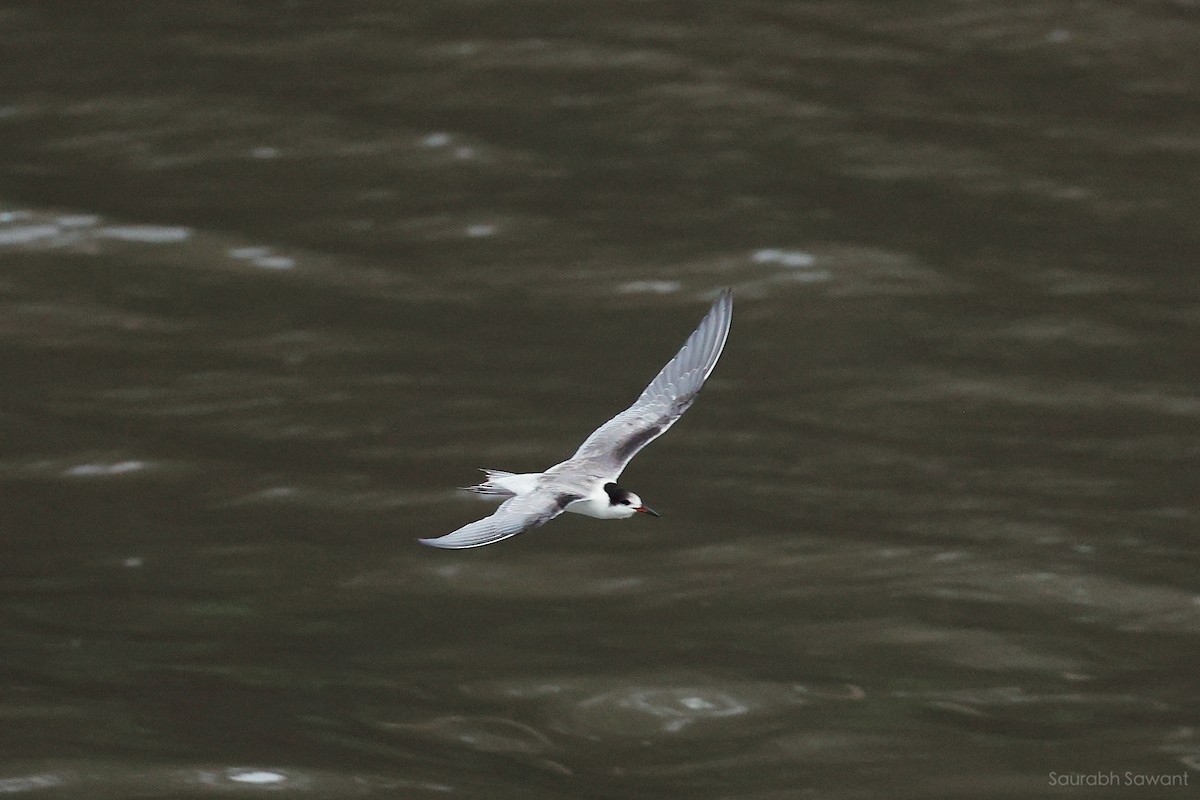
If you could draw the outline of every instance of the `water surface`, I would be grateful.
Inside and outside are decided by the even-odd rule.
[[[178,5],[7,2],[0,11],[6,92],[0,104],[0,597],[0,795],[93,798],[292,795],[499,798],[669,798],[1187,796],[1200,770],[1195,659],[1200,622],[1195,474],[1200,466],[1198,372],[1196,11],[1188,4],[749,3],[550,5],[447,1],[418,11],[384,3],[211,3]],[[622,478],[664,517],[611,524],[574,516],[492,548],[442,553],[417,546],[490,510],[459,491],[482,467],[536,471],[569,455],[590,430],[633,399],[728,284],[738,297],[731,343],[700,402]]]

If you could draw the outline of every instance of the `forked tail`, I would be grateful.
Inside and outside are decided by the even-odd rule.
[[[487,478],[484,482],[477,485],[466,487],[462,487],[466,490],[481,495],[486,495],[508,497],[514,496],[515,492],[505,488],[496,483],[497,479],[512,477],[515,473],[499,470],[481,469],[485,474]]]

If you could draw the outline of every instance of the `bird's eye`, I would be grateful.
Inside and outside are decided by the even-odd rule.
[[[630,501],[628,499],[624,499],[619,502],[623,505],[630,505]]]

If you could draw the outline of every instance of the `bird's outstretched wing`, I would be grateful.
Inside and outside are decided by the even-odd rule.
[[[644,447],[667,430],[691,406],[720,356],[727,339],[732,317],[732,289],[725,288],[708,313],[677,354],[666,365],[631,406],[593,432],[571,458],[571,462],[586,461],[601,473],[616,478],[634,456]]]
[[[513,497],[502,503],[492,515],[464,526],[449,534],[436,538],[418,539],[420,543],[434,547],[448,549],[464,549],[484,546],[514,536],[531,528],[542,525],[562,513],[568,503],[580,499],[580,495],[559,493],[540,488],[528,493]]]

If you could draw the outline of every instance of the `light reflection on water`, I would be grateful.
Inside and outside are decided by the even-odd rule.
[[[0,795],[101,797],[282,794],[522,797],[1052,796],[1048,772],[1194,773],[1200,760],[1193,656],[1200,618],[1195,549],[1197,453],[1194,131],[1187,125],[1195,47],[1151,8],[1057,12],[950,14],[928,7],[780,6],[769,19],[730,11],[714,22],[673,20],[648,7],[588,26],[539,7],[321,10],[290,16],[212,4],[149,12],[145,38],[119,37],[84,10],[69,18],[15,3],[0,42],[18,56],[0,120],[0,340],[4,564],[0,568]],[[481,467],[533,470],[555,462],[637,393],[723,285],[739,297],[730,348],[696,408],[622,478],[665,517],[617,524],[572,518],[478,553],[432,553],[413,544],[488,511],[457,491]],[[133,82],[110,55],[129,50],[154,68]]]

